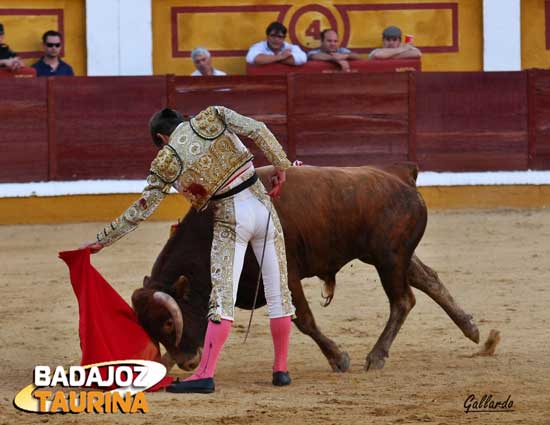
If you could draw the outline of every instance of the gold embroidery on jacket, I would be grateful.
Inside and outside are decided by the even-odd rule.
[[[180,184],[182,189],[188,194],[188,198],[195,209],[200,210],[206,205],[210,198],[227,180],[235,171],[245,163],[252,159],[252,154],[247,150],[239,150],[227,135],[223,135],[210,143],[208,151],[191,162],[184,160],[188,164],[180,178]],[[200,191],[196,189],[200,187]]]
[[[291,164],[281,146],[268,128],[261,122],[259,128],[254,131],[250,136],[262,150],[271,164],[279,170],[285,170],[291,167]]]
[[[97,240],[107,247],[126,234],[136,229],[139,223],[152,215],[155,210],[169,191],[171,186],[162,180],[155,174],[150,174],[147,179],[147,185],[144,189],[140,198],[131,205],[124,213],[103,229],[97,236]]]
[[[222,316],[229,317],[234,317],[233,284],[233,276],[234,258],[236,238],[235,230],[236,226],[236,218],[233,198],[225,200],[227,201],[218,203],[214,213],[214,226],[213,239],[211,251],[211,269],[212,289],[210,300],[208,318],[213,321],[219,322]]]
[[[231,131],[237,134],[244,135],[252,139],[255,143],[262,151],[270,162],[279,170],[285,170],[289,168],[291,164],[281,146],[275,137],[265,124],[248,117],[241,115],[230,109],[217,105],[216,109]]]
[[[208,140],[212,140],[222,135],[226,128],[225,124],[219,117],[215,108],[213,107],[209,107],[202,111],[196,116],[190,120],[191,129],[200,136]]]
[[[151,165],[151,173],[147,179],[148,185],[144,190],[141,198],[128,208],[125,213],[111,223],[97,237],[100,242],[109,245],[127,233],[135,229],[139,222],[150,216],[173,185],[188,198],[194,208],[200,210],[204,208],[210,199],[236,170],[254,157],[235,134],[241,134],[251,138],[277,169],[285,169],[291,166],[283,150],[273,135],[264,124],[239,114],[226,107],[208,107],[189,122],[182,123],[171,135],[169,144],[161,150]]]
[[[151,171],[167,184],[173,184],[179,177],[183,170],[183,165],[176,152],[171,146],[164,146],[159,152],[151,164]]]

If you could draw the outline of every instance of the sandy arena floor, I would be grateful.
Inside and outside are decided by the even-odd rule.
[[[476,319],[483,343],[491,329],[498,329],[503,337],[494,357],[469,357],[480,348],[465,338],[443,311],[425,295],[416,291],[417,303],[395,342],[383,371],[364,372],[364,358],[382,331],[388,312],[387,300],[373,269],[359,262],[350,263],[338,274],[335,297],[328,309],[320,306],[321,283],[315,278],[303,282],[320,328],[350,353],[352,363],[349,373],[334,374],[314,342],[294,328],[289,363],[293,384],[283,389],[271,386],[272,348],[265,308],[256,313],[248,343],[242,343],[249,312],[240,311],[218,367],[214,395],[175,395],[163,392],[146,395],[151,412],[146,415],[39,415],[20,412],[11,405],[15,394],[32,381],[32,369],[35,364],[70,365],[79,364],[78,313],[66,266],[57,257],[57,251],[77,248],[82,241],[92,238],[102,224],[0,226],[1,269],[0,274],[0,324],[1,352],[0,424],[60,423],[67,424],[158,424],[163,423],[194,424],[400,424],[415,423],[454,424],[550,424],[550,209],[431,212],[427,232],[417,251],[418,257],[435,270],[460,305]],[[169,223],[146,223],[118,244],[93,257],[93,264],[127,301],[149,271],[167,236]],[[472,393],[479,399],[486,393],[501,401],[511,396],[514,412],[501,413],[464,413],[464,400]],[[177,368],[171,374],[188,376]]]

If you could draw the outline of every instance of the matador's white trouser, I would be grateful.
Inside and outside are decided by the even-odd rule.
[[[210,320],[217,321],[224,319],[233,320],[239,281],[243,266],[246,249],[249,241],[259,264],[261,259],[269,210],[271,210],[271,215],[262,269],[262,275],[269,317],[275,318],[293,315],[295,311],[288,286],[287,266],[283,232],[277,214],[263,185],[259,180],[248,188],[233,196],[215,202],[213,242],[211,252],[211,270],[212,288],[208,316]]]

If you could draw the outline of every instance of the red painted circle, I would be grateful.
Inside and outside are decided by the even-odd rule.
[[[326,17],[330,24],[330,28],[338,32],[336,19],[332,12],[326,7],[315,4],[310,4],[300,8],[293,14],[289,24],[289,31],[290,41],[294,44],[299,46],[306,51],[310,49],[306,46],[302,45],[299,40],[296,33],[296,25],[300,17],[306,13],[311,12],[317,12],[321,14]]]

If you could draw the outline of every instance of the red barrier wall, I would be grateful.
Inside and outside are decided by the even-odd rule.
[[[311,165],[355,165],[409,160],[418,161],[422,170],[452,171],[550,169],[550,71],[533,70],[520,72],[490,73],[353,73],[266,75],[197,78],[168,76],[148,77],[100,77],[0,79],[0,182],[102,178],[143,178],[156,150],[150,141],[147,125],[152,112],[168,105],[190,115],[211,104],[223,105],[266,122],[280,140],[291,159],[298,158]],[[265,164],[263,155],[248,141],[258,158],[257,165]]]
[[[417,105],[416,135],[417,151],[417,159],[422,169],[439,170],[515,170],[527,168],[527,99],[526,72],[500,72],[488,73],[474,72],[472,73],[420,73],[416,75]]]
[[[248,75],[284,75],[290,73],[323,73],[340,72],[340,68],[336,63],[327,61],[317,61],[311,60],[300,66],[295,66],[278,63],[275,63],[259,66],[247,64],[246,71]],[[365,73],[386,72],[394,72],[421,71],[421,59],[404,59],[402,60],[355,60],[349,61],[351,72]]]
[[[550,72],[538,70],[528,71],[529,91],[528,90],[529,117],[529,144],[528,155],[530,167],[534,169],[550,169]]]
[[[41,181],[49,179],[48,161],[48,110],[46,80],[33,78],[0,78],[0,181],[7,182]]]
[[[52,179],[65,180],[99,178],[145,178],[151,161],[157,151],[150,141],[148,122],[153,112],[165,106],[166,92],[166,77],[133,77],[129,78],[107,77],[74,77],[76,78],[51,79],[52,88],[51,95],[54,100],[54,117],[53,124],[56,128],[52,132],[55,138],[56,160]]]
[[[22,67],[14,71],[4,67],[0,67],[0,78],[36,78],[36,70],[31,67]]]
[[[408,75],[402,74],[381,74],[351,74],[344,80],[337,74],[308,75],[296,74],[289,76],[289,94],[293,99],[290,117],[290,126],[296,146],[296,157],[305,162],[318,165],[362,165],[370,163],[392,162],[407,159],[408,105]]]

